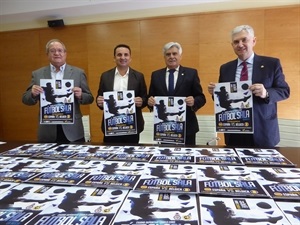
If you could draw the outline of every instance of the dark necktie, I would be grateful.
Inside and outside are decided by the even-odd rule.
[[[167,72],[169,72],[169,81],[168,85],[169,87],[168,92],[169,96],[172,96],[174,93],[174,75],[175,69],[171,69]]]
[[[248,75],[247,62],[243,61],[243,63],[242,61],[243,67],[241,71],[240,81],[244,81],[248,80]]]

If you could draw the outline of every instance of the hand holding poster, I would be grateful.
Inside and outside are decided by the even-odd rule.
[[[104,99],[104,103],[105,135],[108,136],[126,135],[131,134],[137,134],[136,114],[134,98],[135,98],[134,91],[112,91],[110,92],[104,92],[103,95]]]
[[[240,82],[235,82],[217,83],[214,90],[214,102],[216,125],[216,132],[233,133],[253,133],[253,99],[252,92],[248,89],[251,84],[249,81],[242,81]]]
[[[44,92],[40,94],[40,124],[74,124],[74,96],[72,90],[74,86],[74,81],[65,79],[61,80],[45,79],[41,79],[40,84],[44,91]]]

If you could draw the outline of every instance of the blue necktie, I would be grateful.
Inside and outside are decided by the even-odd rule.
[[[174,72],[177,70],[173,69],[171,69],[167,72],[169,72],[169,81],[168,85],[169,87],[168,92],[169,96],[172,96],[174,93]]]

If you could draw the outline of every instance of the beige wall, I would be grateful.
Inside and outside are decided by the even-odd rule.
[[[104,71],[114,66],[113,57],[113,49],[116,44],[125,43],[131,46],[133,60],[131,66],[144,73],[147,84],[149,86],[151,72],[164,66],[161,47],[168,41],[176,41],[181,43],[183,47],[183,56],[182,65],[197,68],[207,100],[207,104],[197,114],[213,114],[213,103],[207,91],[207,86],[210,81],[217,82],[220,65],[235,58],[230,45],[230,32],[233,27],[242,24],[249,24],[254,27],[258,41],[255,51],[259,54],[272,56],[280,58],[287,80],[291,87],[291,97],[287,100],[279,103],[278,113],[280,118],[300,120],[300,96],[299,92],[300,84],[300,6],[291,6],[279,8],[264,8],[248,10],[235,10],[219,12],[211,12],[152,18],[78,25],[54,29],[46,28],[31,30],[4,32],[0,33],[0,44],[2,51],[0,55],[0,108],[1,112],[0,121],[0,139],[9,141],[14,140],[32,141],[36,140],[36,131],[38,123],[38,106],[29,107],[21,104],[21,97],[30,81],[31,71],[48,64],[44,49],[46,42],[53,38],[59,38],[66,44],[68,51],[67,63],[84,68],[88,75],[89,86],[96,97],[100,75]],[[94,104],[82,107],[84,114],[90,114],[92,141],[102,141],[102,135],[100,128],[102,113]]]

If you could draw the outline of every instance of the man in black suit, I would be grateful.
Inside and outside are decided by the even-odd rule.
[[[233,29],[232,34],[232,45],[234,52],[239,58],[224,64],[220,67],[219,83],[226,82],[239,81],[241,77],[242,66],[243,62],[246,62],[248,71],[248,79],[252,81],[252,85],[248,88],[252,91],[253,97],[253,102],[254,134],[227,133],[225,135],[225,142],[227,146],[244,147],[261,147],[271,148],[276,146],[280,140],[277,113],[277,102],[287,99],[290,94],[290,89],[285,79],[279,59],[265,56],[260,56],[254,53],[253,49],[256,43],[256,39],[253,28],[248,25],[241,25]],[[208,86],[209,93],[213,95],[215,84],[211,82]]]
[[[118,44],[114,49],[114,60],[117,66],[105,72],[101,75],[97,99],[97,105],[102,111],[105,100],[102,93],[112,91],[117,91],[134,90],[135,94],[135,99],[137,127],[137,134],[126,135],[118,136],[105,136],[104,119],[102,117],[102,131],[104,134],[103,143],[139,143],[139,134],[143,131],[144,127],[144,121],[142,113],[142,109],[147,105],[147,90],[146,85],[143,74],[131,68],[129,65],[131,61],[131,50],[129,46],[124,44]]]
[[[151,81],[149,90],[148,105],[151,112],[155,103],[155,96],[170,96],[168,91],[169,87],[168,77],[169,79],[169,70],[175,69],[174,76],[174,90],[172,96],[186,97],[185,100],[187,106],[186,113],[186,128],[185,145],[196,145],[196,134],[199,130],[198,122],[197,120],[196,113],[198,109],[205,105],[206,101],[205,94],[204,96],[198,75],[198,73],[196,69],[181,66],[180,63],[182,56],[182,48],[180,44],[176,42],[169,42],[164,46],[163,51],[166,67],[153,72],[151,77]]]

